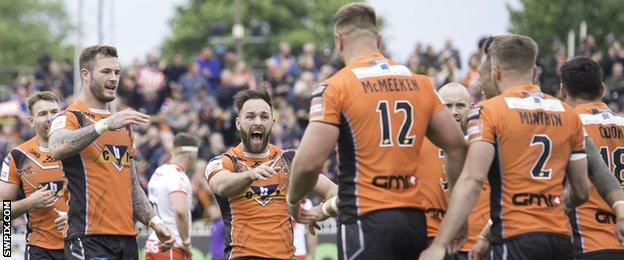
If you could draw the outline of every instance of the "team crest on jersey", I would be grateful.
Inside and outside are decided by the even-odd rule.
[[[248,190],[244,195],[245,198],[254,200],[264,207],[265,206],[275,199],[285,199],[285,195],[283,191],[279,188],[278,184],[270,184],[272,185],[258,186],[250,186]]]
[[[128,147],[123,145],[106,145],[102,150],[96,162],[105,163],[112,163],[120,172],[124,166],[130,166],[130,156],[128,153]]]
[[[49,190],[51,190],[55,192],[55,196],[57,196],[59,197],[64,195],[65,191],[65,182],[63,181],[53,181],[49,182],[44,182],[37,184],[37,189],[39,189],[47,185]]]

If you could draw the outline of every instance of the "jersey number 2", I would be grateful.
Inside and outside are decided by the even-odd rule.
[[[542,151],[538,159],[531,170],[531,175],[533,179],[546,180],[551,178],[552,169],[544,169],[545,166],[551,154],[552,148],[551,142],[550,138],[546,135],[541,135],[535,134],[537,135],[533,135],[532,140],[530,146],[535,146],[537,145],[542,146]]]
[[[404,115],[404,119],[401,126],[396,140],[399,146],[404,147],[409,147],[414,146],[415,136],[409,136],[413,123],[413,107],[409,101],[403,100],[395,101],[394,113],[402,112]],[[387,100],[383,100],[378,103],[376,111],[379,112],[381,134],[380,147],[390,147],[394,145],[392,134],[391,115],[389,109],[389,104]]]

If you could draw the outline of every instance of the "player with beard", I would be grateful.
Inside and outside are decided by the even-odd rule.
[[[169,250],[175,241],[161,219],[156,216],[146,195],[139,183],[133,157],[135,153],[131,125],[149,125],[149,116],[132,110],[110,113],[109,103],[116,99],[120,70],[116,48],[108,46],[97,45],[83,49],[79,59],[80,73],[83,86],[75,102],[51,121],[49,142],[51,156],[60,161],[67,180],[70,193],[68,217],[68,227],[64,250],[66,259],[91,259],[95,258],[122,259],[138,259],[138,249],[134,224],[137,220],[153,229],[162,243],[161,250]]]
[[[3,162],[0,177],[0,200],[14,200],[11,206],[11,218],[15,219],[23,214],[27,214],[27,225],[25,259],[64,259],[63,248],[63,237],[62,230],[57,230],[55,223],[58,219],[65,218],[64,214],[67,210],[66,197],[66,181],[58,161],[54,160],[49,154],[47,133],[50,125],[50,120],[55,114],[60,113],[59,100],[53,93],[46,91],[33,94],[28,100],[29,120],[36,133],[34,137],[12,149]],[[16,200],[21,192],[25,197],[24,199]]]
[[[236,119],[236,127],[240,131],[241,143],[223,154],[211,159],[206,168],[206,177],[220,207],[225,226],[225,244],[224,255],[226,259],[249,258],[294,259],[293,233],[285,198],[289,179],[288,173],[289,169],[287,164],[275,164],[283,153],[282,149],[268,142],[274,122],[271,99],[265,91],[245,90],[237,94],[234,99],[238,115]],[[313,192],[325,200],[337,194],[337,186],[324,176],[318,180]],[[313,221],[317,215],[305,212],[300,215],[301,219]]]

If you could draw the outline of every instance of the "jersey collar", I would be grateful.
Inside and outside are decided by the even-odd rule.
[[[603,102],[598,101],[596,102],[591,102],[585,103],[578,105],[573,109],[579,113],[588,112],[592,112],[592,109],[604,110],[608,110],[610,111],[609,107]]]

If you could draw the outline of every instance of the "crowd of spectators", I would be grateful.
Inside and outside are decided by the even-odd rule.
[[[157,167],[167,161],[172,147],[173,136],[179,132],[188,132],[199,138],[202,144],[199,153],[199,159],[191,177],[195,194],[194,220],[210,220],[218,216],[203,174],[207,160],[222,153],[239,141],[236,133],[232,98],[239,90],[263,88],[270,92],[273,98],[276,123],[272,132],[272,143],[285,148],[296,148],[307,124],[310,95],[317,85],[343,66],[331,49],[318,50],[313,43],[304,44],[301,49],[293,51],[288,43],[280,43],[275,53],[264,61],[264,66],[253,69],[232,50],[207,46],[197,52],[196,57],[185,57],[180,53],[176,53],[171,60],[160,59],[156,54],[148,54],[144,61],[136,60],[123,68],[114,110],[132,108],[151,115],[153,124],[147,129],[136,129],[137,164],[142,184],[146,186],[151,175]],[[72,102],[73,78],[72,63],[67,60],[56,60],[47,55],[42,55],[36,72],[30,75],[14,72],[8,85],[0,88],[0,156],[4,157],[10,149],[34,135],[28,123],[25,100],[30,93],[37,90],[50,90],[62,98],[64,106]],[[403,64],[416,73],[430,76],[437,88],[449,82],[460,82],[470,90],[475,102],[481,98],[478,85],[479,67],[482,53],[478,52],[468,56],[466,64],[462,63],[460,52],[453,46],[452,40],[447,40],[442,48],[438,49],[431,45],[416,44],[413,52]],[[578,50],[578,55],[592,57],[604,67],[607,92],[604,97],[614,111],[622,111],[624,104],[624,51],[618,41],[613,41],[605,54],[598,48],[593,37],[588,36]],[[539,61],[539,80],[544,92],[556,95],[559,84],[558,69],[567,58],[564,47],[556,41],[550,48],[543,48],[546,53]],[[328,160],[322,172],[335,181],[337,170],[334,160]]]

